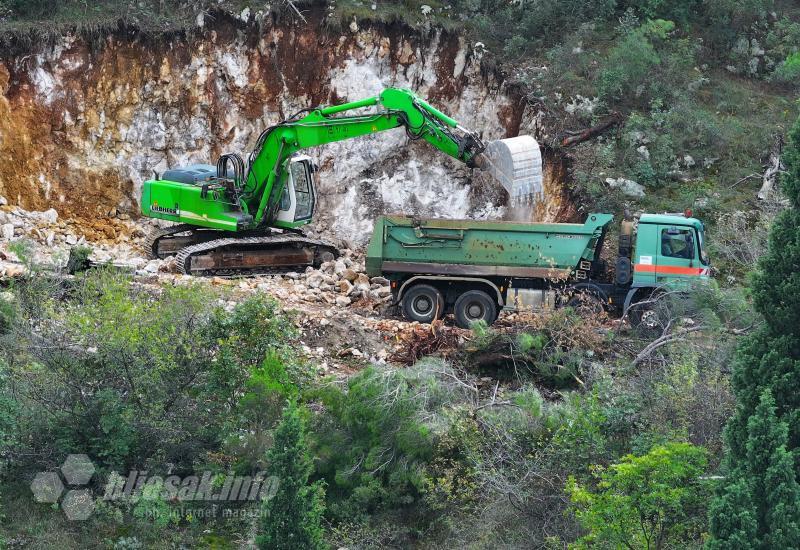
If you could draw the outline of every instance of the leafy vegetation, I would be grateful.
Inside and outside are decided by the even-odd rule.
[[[703,509],[706,492],[698,478],[704,471],[706,463],[703,449],[684,443],[673,443],[663,446],[657,446],[644,456],[625,455],[621,461],[595,473],[599,480],[595,491],[585,488],[572,479],[568,485],[571,500],[576,508],[578,520],[590,532],[578,540],[575,546],[588,548],[599,547],[656,549],[683,546],[697,537],[697,532],[691,532],[703,523],[696,522],[697,513]]]

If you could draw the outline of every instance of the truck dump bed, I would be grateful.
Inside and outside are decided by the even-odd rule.
[[[566,279],[582,260],[593,261],[604,227],[613,220],[611,214],[590,214],[584,224],[560,224],[501,222],[466,220],[422,219],[399,216],[378,217],[367,252],[366,266],[368,274],[375,276],[388,273],[407,273],[464,276]]]

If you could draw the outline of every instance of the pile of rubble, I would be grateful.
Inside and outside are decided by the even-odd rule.
[[[337,260],[323,263],[319,269],[307,268],[304,274],[294,273],[288,273],[286,277],[295,281],[303,283],[306,287],[303,292],[308,301],[323,301],[331,303],[330,298],[333,294],[333,303],[339,306],[347,306],[359,300],[367,300],[375,302],[387,302],[391,300],[391,291],[388,280],[382,277],[371,277],[366,276],[363,260],[356,259],[354,253],[350,250],[343,250],[341,257]]]
[[[100,218],[90,221],[61,218],[54,207],[44,211],[29,211],[17,206],[10,206],[4,197],[0,196],[0,277],[15,277],[25,273],[24,259],[38,264],[60,267],[66,264],[70,249],[75,246],[88,245],[100,252],[104,257],[137,265],[132,260],[140,256],[136,246],[144,235],[144,231],[124,214],[114,218]],[[25,250],[29,257],[20,259],[20,250]]]
[[[257,289],[270,292],[284,302],[302,302],[326,304],[344,307],[352,305],[378,309],[389,304],[391,300],[390,281],[383,277],[370,277],[366,274],[363,258],[350,249],[340,249],[340,258],[322,264],[318,269],[309,266],[302,272],[292,271],[274,275],[250,277],[242,280],[238,283],[242,289]],[[146,261],[140,257],[128,259],[128,265],[132,266],[136,275],[144,277],[163,277],[167,274],[177,274],[177,267],[173,257]],[[121,264],[106,250],[93,251],[91,259],[100,264],[111,260],[117,265]],[[183,280],[193,280],[194,278],[187,276],[177,276]],[[220,278],[212,278],[214,284],[222,284]]]

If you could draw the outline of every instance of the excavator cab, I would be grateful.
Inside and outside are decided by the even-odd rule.
[[[316,195],[314,181],[314,174],[317,170],[316,166],[308,155],[295,155],[289,161],[287,171],[287,177],[283,190],[275,226],[283,228],[295,228],[311,222],[316,204]]]

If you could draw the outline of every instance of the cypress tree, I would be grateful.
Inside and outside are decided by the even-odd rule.
[[[726,429],[728,475],[723,493],[710,509],[711,548],[740,548],[734,538],[753,536],[752,546],[758,548],[800,548],[800,515],[797,477],[800,471],[792,453],[800,452],[800,128],[800,127],[800,119],[792,130],[784,156],[787,171],[781,182],[790,206],[778,215],[773,223],[767,252],[761,259],[752,280],[754,306],[765,319],[764,325],[744,340],[738,351],[733,370],[732,384],[737,403],[735,412]],[[755,534],[751,533],[747,517],[751,515],[756,524]],[[732,520],[731,514],[737,514],[738,520]]]
[[[257,538],[258,547],[262,549],[287,550],[305,549],[312,550],[325,548],[321,523],[321,517],[324,510],[324,490],[319,482],[309,485],[308,481],[313,468],[305,438],[305,430],[298,409],[295,405],[288,405],[284,411],[282,420],[276,431],[274,444],[267,455],[268,463],[267,473],[278,480],[277,490],[274,496],[263,504],[264,516],[261,527],[261,533]]]
[[[710,508],[710,530],[714,538],[706,545],[711,550],[735,549],[742,550],[753,550],[757,547],[755,542],[757,538],[756,533],[758,527],[752,503],[749,483],[744,479],[739,479],[725,487],[721,496],[713,501]]]

